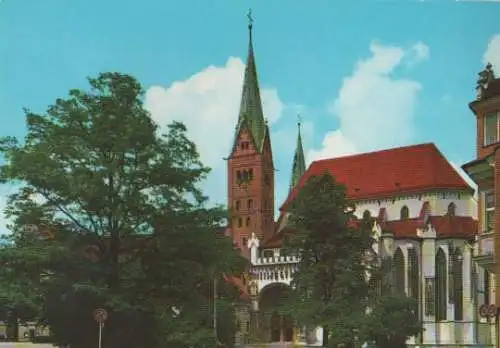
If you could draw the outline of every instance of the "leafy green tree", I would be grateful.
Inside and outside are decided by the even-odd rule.
[[[378,348],[401,348],[406,347],[406,341],[409,337],[418,335],[423,327],[418,314],[418,300],[412,297],[408,297],[403,293],[397,290],[394,263],[393,258],[387,257],[382,259],[378,259],[378,267],[372,270],[371,274],[370,283],[372,295],[370,298],[369,310],[361,327],[361,335],[365,341],[374,342]]]
[[[403,295],[386,294],[377,298],[371,311],[366,317],[364,323],[362,336],[368,341],[375,342],[377,347],[382,348],[402,348],[406,347],[406,340],[410,337],[419,334],[421,330],[421,323],[418,316],[418,302],[413,298],[407,297]]]
[[[322,326],[324,330],[323,346],[334,345],[339,343],[350,344],[355,340],[356,332],[362,322],[368,303],[370,292],[365,273],[372,266],[367,257],[372,251],[372,242],[370,220],[363,220],[359,224],[355,223],[354,206],[346,197],[344,186],[336,182],[330,174],[310,178],[300,191],[290,208],[290,223],[294,231],[287,237],[286,246],[287,252],[296,253],[301,259],[297,272],[293,274],[294,293],[287,308],[300,325],[311,326]]]
[[[32,270],[47,274],[40,283],[40,293],[43,297],[40,320],[48,325],[56,341],[76,348],[94,346],[97,338],[97,326],[92,317],[94,308],[103,307],[110,313],[104,328],[103,340],[106,347],[155,347],[174,342],[176,347],[200,347],[207,342],[210,330],[208,310],[211,299],[208,284],[223,273],[240,273],[246,264],[230,242],[221,232],[226,213],[221,207],[207,207],[207,199],[197,187],[210,171],[200,161],[195,145],[187,138],[185,125],[175,121],[163,130],[152,120],[142,104],[143,89],[133,77],[117,73],[104,73],[89,79],[90,91],[71,90],[67,99],[59,99],[42,115],[26,110],[27,132],[23,142],[13,137],[2,138],[0,145],[5,161],[0,171],[3,183],[21,183],[22,187],[11,197],[7,212],[14,222],[11,228],[17,239],[15,246],[22,260],[40,241],[47,250],[48,257]],[[45,226],[54,237],[49,240],[19,242],[24,239],[23,225]],[[235,300],[234,293],[226,292],[220,297],[229,303]]]

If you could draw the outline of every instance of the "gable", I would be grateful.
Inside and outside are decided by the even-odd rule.
[[[251,154],[257,152],[252,136],[248,128],[244,125],[242,125],[239,130],[239,131],[236,135],[233,145],[232,151],[230,156],[233,157],[242,155]]]

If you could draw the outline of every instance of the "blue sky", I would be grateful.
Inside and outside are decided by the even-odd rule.
[[[266,115],[270,119],[274,156],[277,169],[277,206],[283,201],[287,190],[296,135],[296,113],[301,112],[307,160],[424,142],[435,142],[453,164],[459,165],[473,158],[475,149],[475,119],[467,105],[474,97],[476,74],[482,69],[486,56],[500,71],[500,4],[493,2],[417,1],[348,1],[316,0],[309,5],[302,1],[240,1],[228,0],[196,1],[144,0],[140,1],[116,0],[3,0],[0,5],[0,116],[2,123],[0,134],[22,136],[25,131],[23,106],[42,113],[56,98],[65,96],[70,88],[87,87],[85,78],[104,71],[118,71],[131,74],[138,78],[146,89],[146,105],[160,125],[175,119],[186,122],[193,140],[199,144],[202,160],[215,170],[204,186],[214,201],[224,202],[226,195],[226,167],[223,159],[228,153],[237,116],[241,83],[248,42],[246,14],[249,7],[253,8],[255,50]],[[3,187],[0,191],[5,197],[13,188]]]

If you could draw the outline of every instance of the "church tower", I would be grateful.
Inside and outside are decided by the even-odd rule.
[[[253,232],[260,239],[269,238],[274,232],[274,168],[268,123],[264,118],[260,95],[252,38],[252,30],[253,20],[249,12],[249,48],[243,84],[240,108],[231,151],[228,160],[228,208],[230,212],[229,222],[230,232],[234,242],[243,252],[244,256],[249,256],[247,242]]]

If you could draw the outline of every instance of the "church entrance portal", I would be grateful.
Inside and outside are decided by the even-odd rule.
[[[261,314],[261,337],[264,342],[292,342],[294,339],[294,321],[289,315],[285,315],[282,310],[284,302],[288,297],[289,287],[284,284],[272,284],[262,289],[260,296],[259,306]]]

